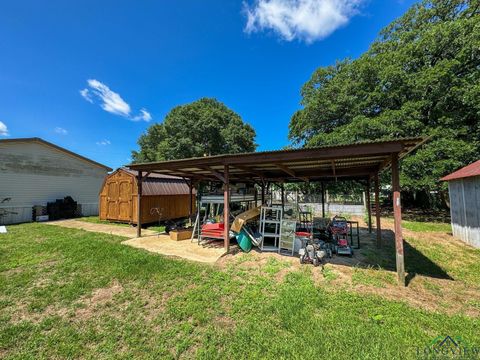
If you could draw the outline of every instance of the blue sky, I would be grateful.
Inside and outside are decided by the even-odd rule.
[[[414,1],[406,0],[201,0],[147,0],[57,1],[17,0],[1,3],[0,11],[0,138],[40,137],[112,167],[128,163],[131,150],[137,148],[136,140],[151,124],[161,121],[172,107],[206,97],[215,97],[235,111],[256,129],[259,150],[279,149],[288,144],[288,124],[291,116],[300,106],[300,89],[317,67],[331,64],[345,57],[355,58],[365,51],[381,29],[408,9]]]

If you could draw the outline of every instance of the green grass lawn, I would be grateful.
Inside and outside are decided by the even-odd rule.
[[[223,268],[177,260],[149,253],[120,244],[120,237],[40,224],[8,226],[9,234],[0,234],[0,358],[25,359],[52,358],[166,358],[243,359],[259,358],[398,359],[416,359],[416,346],[424,347],[437,336],[460,336],[471,344],[480,345],[480,319],[459,314],[450,316],[443,313],[421,310],[397,301],[390,301],[376,295],[367,295],[329,286],[333,278],[329,269],[320,274],[320,269],[307,266],[291,272],[281,279],[277,276],[286,266],[281,262],[270,260],[263,272],[240,271],[233,263]],[[327,279],[322,285],[314,281],[313,270]],[[362,281],[362,275],[357,274],[358,281]]]
[[[113,222],[106,220],[100,220],[98,216],[89,216],[87,217],[81,217],[76,220],[97,224],[113,225],[117,226],[128,227],[133,226],[125,223]],[[165,231],[165,226],[153,225],[146,225],[145,227],[146,229],[162,233],[163,232]]]
[[[440,222],[415,221],[413,221],[402,219],[402,227],[409,230],[417,232],[442,232],[451,233],[452,231],[450,223]],[[388,217],[389,221],[393,221],[393,217]]]
[[[450,223],[432,222],[426,222],[406,221],[402,221],[402,226],[407,229],[412,231],[419,232],[450,232],[452,231]]]

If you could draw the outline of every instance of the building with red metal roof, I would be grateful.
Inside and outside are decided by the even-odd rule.
[[[450,203],[451,221],[453,235],[461,239],[471,245],[480,248],[480,160],[477,161],[454,172],[442,178],[441,181],[448,181]]]
[[[480,176],[480,160],[477,161],[458,170],[446,176],[441,179],[443,181],[447,181],[464,178],[476,176]]]

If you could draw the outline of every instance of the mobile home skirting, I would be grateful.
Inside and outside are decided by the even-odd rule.
[[[46,203],[43,204],[36,204],[20,206],[1,206],[0,209],[3,209],[9,212],[16,213],[14,214],[9,214],[0,219],[0,225],[4,225],[24,223],[33,221],[32,215],[33,205],[42,205],[46,206]],[[98,202],[96,203],[78,203],[81,207],[81,214],[84,216],[95,216],[99,214],[98,206]]]

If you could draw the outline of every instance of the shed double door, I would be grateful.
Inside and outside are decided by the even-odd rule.
[[[107,219],[115,220],[128,221],[132,221],[132,201],[133,183],[128,179],[123,180],[115,181],[108,183],[107,195]]]

